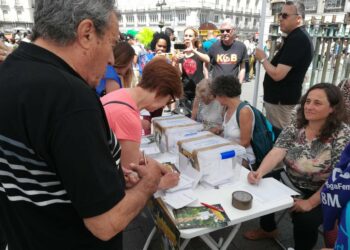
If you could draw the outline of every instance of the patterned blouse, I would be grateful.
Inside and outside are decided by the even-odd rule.
[[[318,137],[310,141],[306,138],[305,128],[297,129],[295,123],[292,123],[281,132],[275,144],[275,147],[286,149],[287,153],[284,159],[288,176],[296,187],[312,191],[317,191],[324,183],[327,179],[330,173],[338,161],[341,153],[350,140],[350,127],[343,122],[327,142],[321,142]]]

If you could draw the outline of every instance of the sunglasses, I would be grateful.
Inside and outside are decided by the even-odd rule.
[[[279,13],[278,16],[279,18],[286,19],[290,16],[295,15],[300,15],[298,14],[293,14],[283,13]]]
[[[170,101],[167,102],[166,105],[169,105],[176,102],[176,100],[174,96],[172,95],[174,94],[171,94],[171,98]]]
[[[232,29],[220,29],[220,31],[223,35],[226,31],[226,33],[230,33]]]

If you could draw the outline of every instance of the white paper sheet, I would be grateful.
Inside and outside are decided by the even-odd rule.
[[[184,190],[172,193],[167,193],[163,196],[163,200],[170,206],[175,209],[181,208],[197,200],[197,198],[194,193],[192,189],[187,189],[185,190]]]

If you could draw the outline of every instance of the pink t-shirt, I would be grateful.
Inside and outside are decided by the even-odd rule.
[[[110,127],[115,134],[118,140],[128,140],[133,141],[139,143],[141,142],[141,135],[142,127],[140,117],[140,113],[137,107],[135,101],[131,97],[126,88],[124,88],[112,92],[102,97],[101,99],[102,105],[112,101],[119,101],[124,102],[128,104],[133,107],[133,109],[126,105],[117,103],[111,103],[104,106],[105,111],[108,121]]]

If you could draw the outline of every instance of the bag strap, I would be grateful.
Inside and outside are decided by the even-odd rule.
[[[239,117],[240,110],[245,106],[250,104],[245,101],[244,101],[240,103],[237,108],[236,113],[236,119],[238,126],[238,128],[239,126],[240,128]]]
[[[134,107],[133,107],[129,104],[125,102],[114,100],[116,101],[111,101],[104,104],[102,105],[105,106],[109,104],[116,103],[117,104],[121,104],[127,106],[133,110],[136,111]]]

